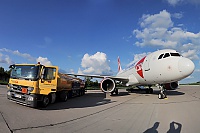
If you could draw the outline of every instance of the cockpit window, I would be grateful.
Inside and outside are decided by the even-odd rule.
[[[160,59],[162,58],[164,54],[162,54],[157,58]]]
[[[178,53],[170,53],[172,57],[173,56],[182,56]]]
[[[161,54],[158,58],[159,60],[165,58],[172,56],[180,57],[181,55],[178,53],[165,53]]]
[[[171,55],[169,53],[165,53],[164,57],[163,58],[169,57]]]

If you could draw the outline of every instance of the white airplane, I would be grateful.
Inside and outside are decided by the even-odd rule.
[[[148,90],[147,88],[147,93],[153,93],[153,88],[152,90],[151,86],[157,84],[159,85],[160,92],[158,96],[159,99],[167,98],[165,90],[168,89],[176,89],[178,86],[178,81],[183,79],[190,75],[194,70],[195,66],[193,62],[191,60],[180,55],[177,51],[169,49],[163,49],[165,50],[160,50],[152,53],[142,58],[142,59],[125,70],[122,70],[121,67],[119,57],[118,60],[118,71],[119,71],[116,76],[106,76],[96,75],[74,74],[68,74],[70,75],[79,76],[99,78],[103,78],[103,79],[100,84],[100,86],[103,92],[108,92],[112,94],[114,93],[118,94],[118,90],[116,88],[116,82],[119,82],[127,86],[149,86]]]

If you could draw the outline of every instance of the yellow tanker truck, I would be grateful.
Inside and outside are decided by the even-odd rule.
[[[55,103],[56,99],[66,102],[68,98],[75,96],[80,96],[85,94],[85,88],[84,83],[81,79],[69,76],[67,74],[63,74],[58,72],[58,67],[56,66],[44,66],[39,63],[37,64],[16,64],[9,66],[12,70],[11,72],[8,86],[7,97],[9,100],[14,101],[21,104],[32,107],[36,107],[40,104],[44,107],[51,103]]]

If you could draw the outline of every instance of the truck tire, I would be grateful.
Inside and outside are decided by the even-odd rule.
[[[60,99],[62,102],[66,102],[68,99],[68,95],[67,91],[62,91],[60,94]]]
[[[68,98],[72,98],[72,91],[68,91]]]
[[[83,96],[83,91],[84,90],[80,89],[80,95]]]
[[[43,107],[47,107],[49,105],[50,101],[50,100],[49,96],[44,96],[42,101],[42,105]]]
[[[55,93],[51,93],[51,103],[55,103],[56,99],[56,94]]]
[[[82,95],[83,96],[85,94],[85,90],[83,89],[81,89]]]
[[[81,96],[81,90],[79,90],[81,89],[77,90],[78,97]]]

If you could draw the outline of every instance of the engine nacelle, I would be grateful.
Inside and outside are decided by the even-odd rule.
[[[115,84],[114,80],[113,80],[109,78],[104,78],[101,82],[100,86],[103,92],[109,92],[109,93],[113,92],[115,88]]]
[[[173,90],[177,89],[179,85],[178,86],[178,82],[173,82],[171,83],[163,84],[163,87],[167,90]]]

